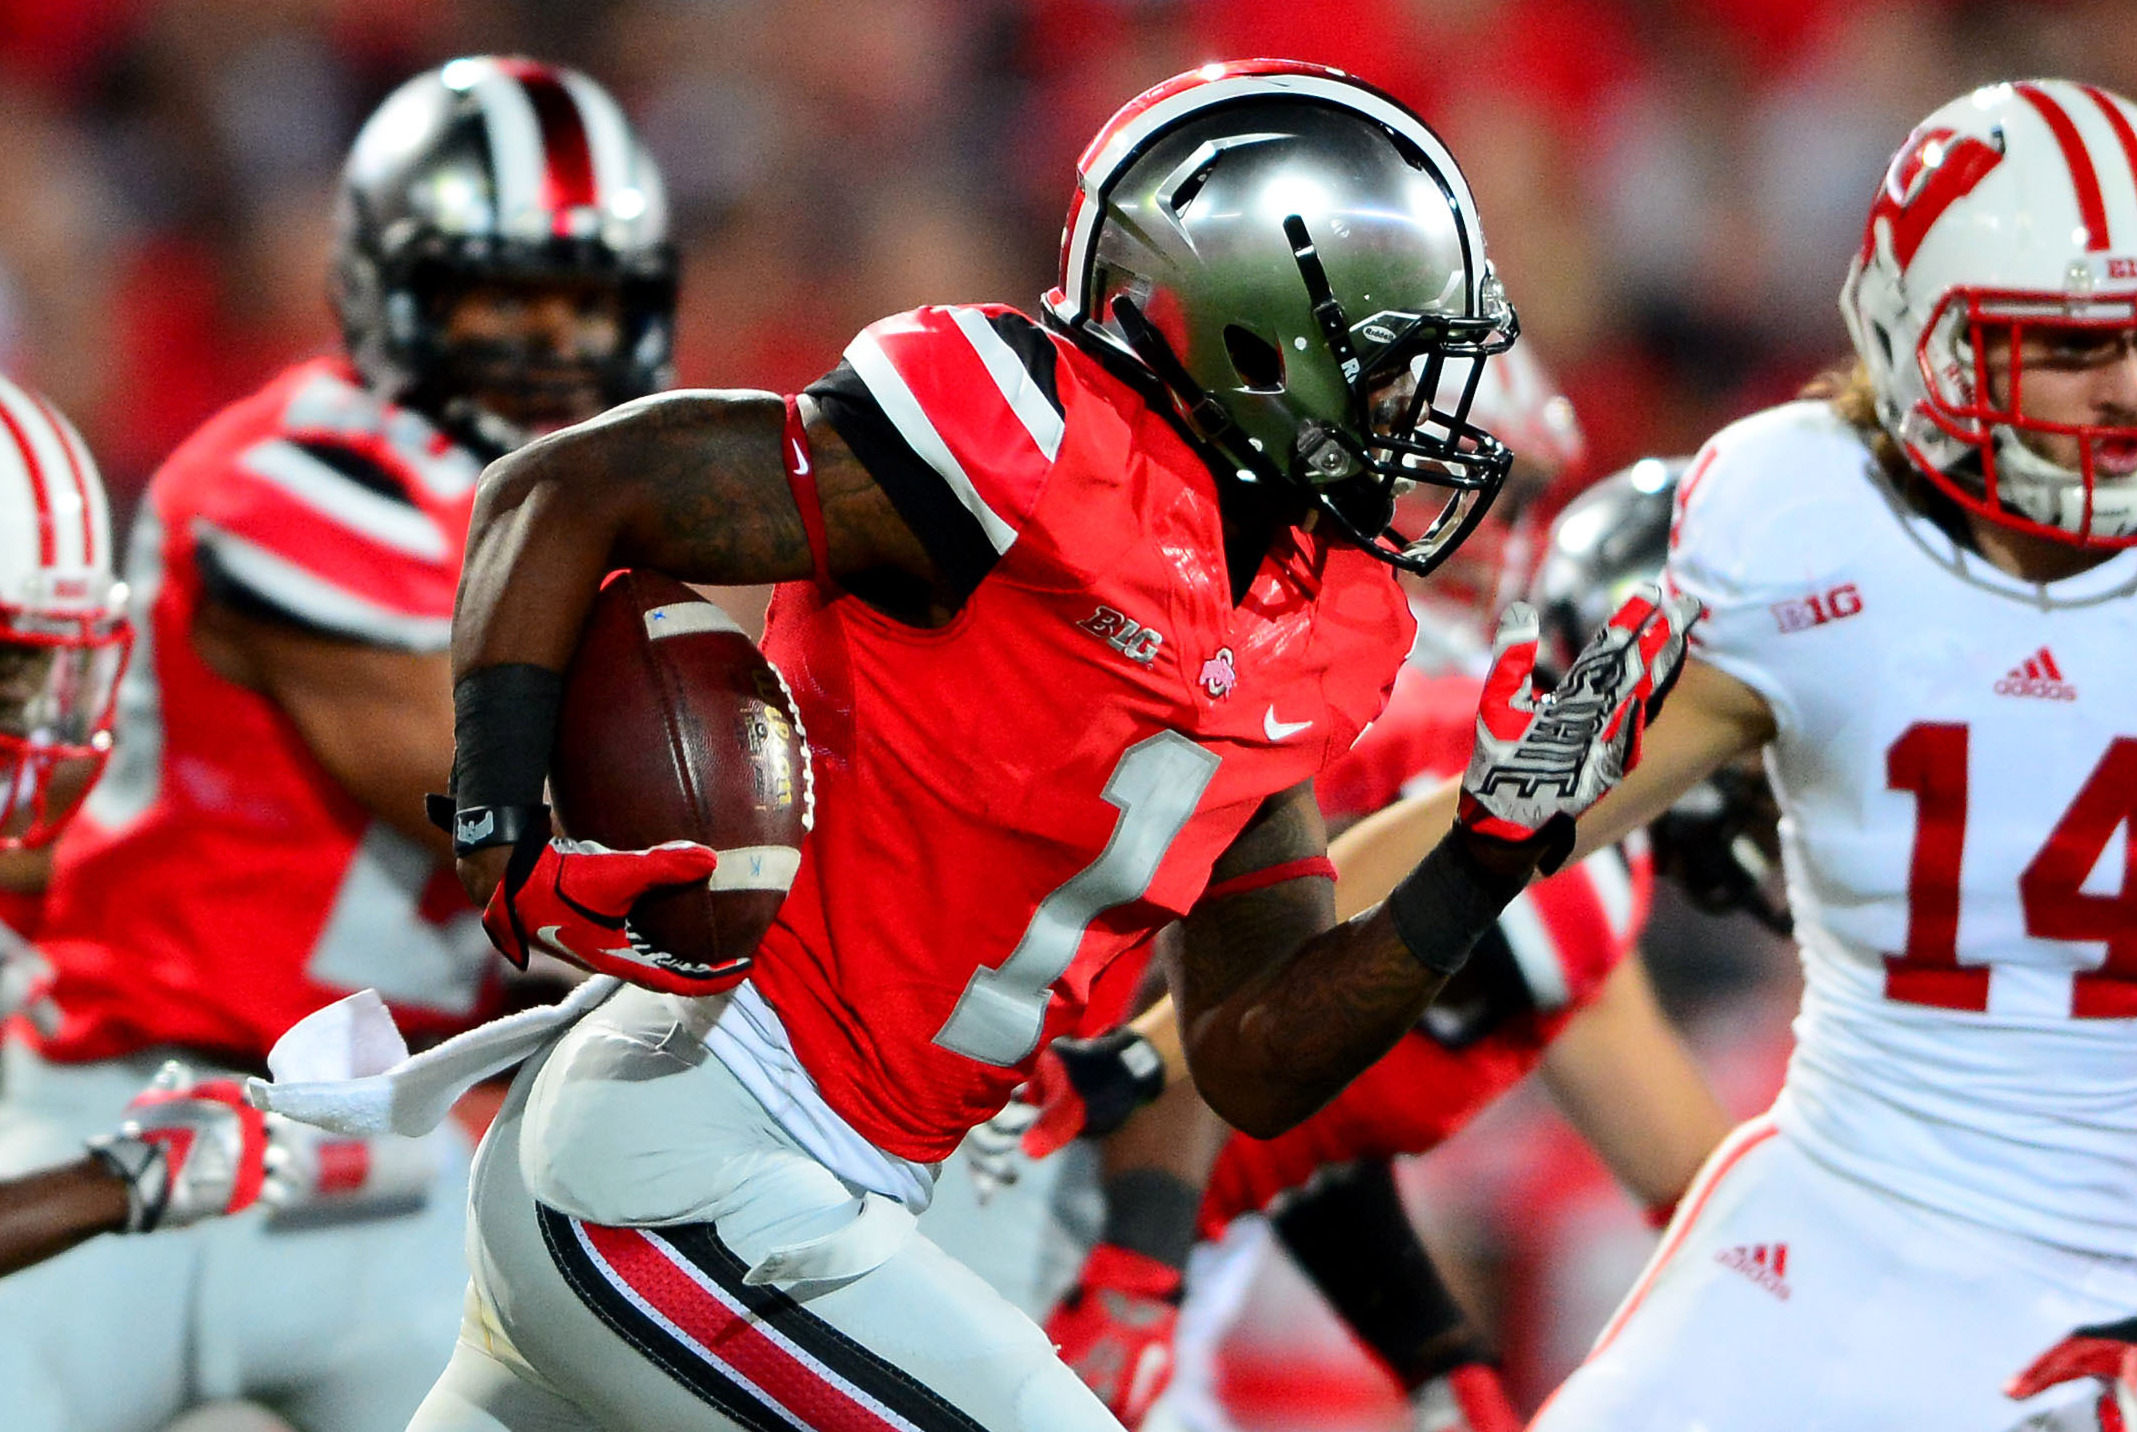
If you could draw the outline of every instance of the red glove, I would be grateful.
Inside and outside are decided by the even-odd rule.
[[[1493,665],[1480,698],[1474,751],[1462,784],[1457,824],[1489,838],[1515,844],[1543,840],[1546,852],[1538,867],[1547,873],[1557,868],[1573,844],[1573,823],[1637,764],[1644,727],[1658,711],[1682,664],[1687,633],[1698,615],[1698,603],[1689,597],[1662,598],[1657,588],[1643,584],[1592,639],[1552,691],[1538,696],[1531,685],[1540,626],[1534,609],[1522,602],[1508,606],[1495,633]]]
[[[1137,1427],[1169,1382],[1173,1371],[1173,1341],[1182,1286],[1182,1273],[1159,1261],[1111,1244],[1101,1244],[1092,1250],[1076,1285],[1043,1324],[1063,1360],[1129,1430]]]
[[[753,962],[747,956],[710,966],[654,949],[631,929],[627,914],[640,897],[660,887],[705,881],[717,867],[717,852],[695,842],[673,841],[640,851],[613,851],[596,843],[551,838],[529,863],[518,849],[483,913],[483,927],[494,945],[517,967],[525,970],[530,948],[546,950],[577,966],[658,991],[689,996],[719,993],[740,983]]]
[[[2118,1323],[2079,1328],[2006,1383],[2005,1394],[2015,1399],[2028,1398],[2062,1383],[2092,1377],[2105,1385],[2094,1402],[2073,1404],[2071,1409],[2081,1420],[2072,1421],[2061,1408],[2050,1426],[2096,1428],[2101,1432],[2137,1432],[2137,1316]]]
[[[1520,1432],[1524,1422],[1511,1403],[1496,1369],[1490,1363],[1463,1363],[1417,1389],[1411,1396],[1412,1419],[1411,1432]]]

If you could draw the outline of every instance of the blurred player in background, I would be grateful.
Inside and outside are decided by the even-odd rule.
[[[585,76],[521,60],[462,59],[407,83],[367,123],[343,172],[333,293],[348,353],[301,365],[221,414],[172,455],[152,483],[131,540],[129,571],[139,647],[120,694],[125,742],[55,856],[37,934],[62,1022],[8,1044],[0,1171],[54,1164],[106,1127],[169,1052],[205,1068],[255,1070],[285,1025],[352,988],[378,987],[419,1034],[441,1035],[493,1009],[500,992],[475,918],[450,874],[447,845],[422,819],[422,792],[443,782],[453,742],[446,640],[475,480],[484,462],[518,443],[663,384],[675,287],[659,178],[612,100]],[[0,1425],[29,1432],[155,1428],[195,1400],[248,1396],[309,1432],[398,1432],[443,1362],[461,1307],[466,1150],[444,1134],[417,1147],[432,1172],[413,1198],[340,1206],[334,1219],[248,1216],[158,1239],[96,1242],[0,1284]]]
[[[1544,1431],[1909,1426],[2001,1432],[2013,1419],[2003,1382],[2071,1328],[2126,1317],[2137,1290],[2137,911],[2129,829],[2137,776],[2137,679],[2127,659],[2137,627],[2137,275],[2137,108],[2088,85],[2046,81],[1983,88],[1935,112],[1901,148],[1874,203],[1842,300],[1859,362],[1831,398],[1776,407],[1723,430],[1701,451],[1680,488],[1669,573],[1708,609],[1685,679],[1632,781],[1590,815],[1579,845],[1607,840],[1657,814],[1705,774],[1762,746],[1783,816],[1782,849],[1807,986],[1786,1086],[1772,1111],[1731,1134],[1695,1183],[1655,1258],[1589,1357],[1537,1418]],[[1444,793],[1375,816],[1372,853],[1393,868],[1448,818]]]
[[[73,427],[45,400],[0,378],[0,782],[0,875],[12,899],[0,924],[0,1011],[21,1013],[48,1031],[56,1027],[51,967],[19,932],[33,920],[49,866],[49,850],[89,792],[112,749],[114,692],[132,642],[123,585],[113,580],[106,496],[96,465]],[[200,1080],[173,1061],[128,1107],[125,1123],[89,1138],[87,1152],[69,1162],[0,1181],[0,1276],[43,1261],[97,1234],[179,1228],[265,1200],[289,1213],[417,1192],[407,1183],[412,1165],[385,1141],[344,1141],[246,1107],[235,1080]]]
[[[1233,1424],[1217,1393],[1215,1358],[1275,1237],[1401,1386],[1420,1428],[1505,1429],[1518,1423],[1490,1367],[1489,1347],[1441,1282],[1397,1198],[1390,1159],[1431,1150],[1540,1064],[1553,1095],[1659,1224],[1729,1125],[1661,1015],[1633,953],[1646,905],[1647,857],[1638,835],[1524,891],[1408,1037],[1307,1122],[1270,1141],[1231,1134],[1181,1085],[1127,1123],[1106,1145],[1107,1233],[1049,1328],[1068,1360],[1132,1427],[1165,1384],[1166,1353],[1179,1300],[1178,1379],[1150,1424],[1217,1430]],[[1547,541],[1543,578],[1529,595],[1546,618],[1545,646],[1563,667],[1626,591],[1660,573],[1670,505],[1667,470],[1655,464],[1609,479],[1568,507]],[[1468,601],[1417,604],[1422,636],[1405,675],[1421,677],[1318,783],[1331,824],[1347,823],[1387,803],[1401,787],[1440,782],[1468,762],[1480,679],[1441,655],[1470,644],[1466,633],[1425,638],[1423,626],[1476,610]],[[1090,1100],[1118,1111],[1140,1086],[1133,1071],[1177,1047],[1177,1033],[1143,1018],[1127,1036],[1058,1044],[1037,1082],[1058,1105]],[[1073,1132],[1077,1110],[1054,1107],[1036,1153]],[[1384,892],[1338,884],[1338,912],[1365,907]],[[1342,866],[1348,842],[1339,836],[1331,852]]]

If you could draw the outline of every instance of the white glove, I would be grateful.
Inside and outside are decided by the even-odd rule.
[[[187,1226],[209,1217],[240,1212],[257,1202],[275,1211],[277,1218],[341,1218],[402,1211],[422,1203],[437,1170],[429,1141],[390,1135],[359,1137],[339,1135],[251,1107],[239,1079],[224,1077],[201,1079],[175,1059],[129,1105],[130,1116],[115,1132],[88,1140],[89,1150],[128,1184],[130,1234]]]
[[[1591,640],[1551,692],[1538,695],[1531,684],[1540,625],[1535,610],[1516,602],[1503,613],[1495,635],[1492,667],[1480,698],[1474,751],[1462,784],[1457,823],[1484,837],[1521,845],[1541,838],[1546,852],[1538,867],[1546,873],[1557,868],[1573,845],[1573,823],[1637,764],[1642,734],[1679,673],[1689,629],[1701,613],[1697,600],[1681,595],[1664,599],[1656,586],[1643,584]]]
[[[56,1036],[60,1026],[60,1012],[50,995],[55,972],[41,952],[4,922],[0,920],[0,1021],[16,1013],[25,1016],[40,1034],[48,1038]]]
[[[264,1115],[246,1104],[242,1085],[234,1078],[197,1080],[185,1065],[171,1060],[128,1106],[131,1116],[114,1132],[89,1139],[87,1149],[127,1183],[129,1211],[125,1232],[142,1234],[164,1227],[183,1227],[211,1216],[238,1212],[259,1200],[264,1187],[267,1138]]]
[[[999,1113],[969,1131],[961,1145],[979,1203],[985,1204],[997,1193],[1017,1182],[1031,1160],[1022,1147],[1025,1134],[1040,1117],[1040,1107],[1014,1098]]]

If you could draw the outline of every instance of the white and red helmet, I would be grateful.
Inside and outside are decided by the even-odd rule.
[[[2137,426],[2054,423],[2020,415],[2019,336],[2028,328],[2137,328],[2137,106],[2098,87],[2054,79],[1989,85],[1942,107],[1915,129],[1893,159],[1870,210],[1862,247],[1842,287],[1841,311],[1876,390],[1880,421],[1930,480],[1965,508],[2017,529],[2082,546],[2137,544],[2137,479],[2096,472],[2101,445],[2137,446]],[[2075,470],[2051,461],[2023,439],[2027,432],[2076,437],[2083,457]],[[2001,402],[1989,388],[1985,351],[1990,343],[2009,344],[2012,368]]]
[[[0,850],[45,844],[52,840],[93,783],[110,751],[114,692],[131,645],[124,586],[114,581],[107,503],[97,469],[77,431],[43,399],[0,378]]]

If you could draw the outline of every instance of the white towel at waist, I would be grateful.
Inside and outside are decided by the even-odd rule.
[[[533,1056],[622,986],[614,977],[594,975],[558,1004],[521,1011],[476,1027],[412,1057],[378,992],[367,988],[310,1014],[286,1031],[267,1057],[273,1080],[248,1079],[247,1098],[254,1106],[346,1135],[398,1134],[417,1137],[438,1127],[461,1095],[475,1084]]]

